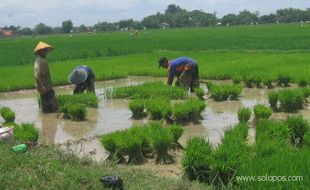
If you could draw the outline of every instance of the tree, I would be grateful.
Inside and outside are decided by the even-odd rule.
[[[67,21],[63,21],[62,24],[62,28],[61,28],[63,33],[70,33],[73,29],[73,24],[71,20],[65,20]]]
[[[51,34],[53,31],[52,27],[48,26],[43,23],[39,23],[39,24],[35,26],[34,30],[36,34]]]

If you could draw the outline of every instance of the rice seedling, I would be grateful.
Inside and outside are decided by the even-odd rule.
[[[169,125],[171,126],[167,126],[169,127],[167,128],[169,132],[172,135],[173,139],[174,147],[177,148],[183,148],[182,146],[178,141],[179,139],[182,135],[184,131],[183,127],[179,125]]]
[[[253,76],[245,76],[243,79],[246,87],[249,88],[253,88],[253,84],[255,79],[254,78]]]
[[[263,78],[263,83],[266,87],[267,86],[268,89],[272,89],[273,88],[273,84],[272,84],[274,80],[269,78],[265,78],[264,80]]]
[[[166,164],[171,163],[173,162],[173,158],[168,154],[168,150],[172,147],[173,141],[174,140],[172,134],[170,133],[169,132],[167,128],[162,128],[162,126],[160,125],[151,125],[149,129],[149,141],[153,149],[156,154],[156,164],[162,163]]]
[[[79,121],[84,121],[86,117],[86,106],[83,104],[77,103],[75,104],[70,104],[68,107],[68,113],[70,116],[72,120]]]
[[[257,88],[262,88],[261,84],[262,80],[261,77],[257,76],[255,77],[254,78],[253,83],[255,84]]]
[[[194,90],[194,91],[198,98],[202,100],[203,99],[205,99],[203,97],[205,93],[203,89],[201,88],[197,88],[195,89]]]
[[[247,133],[248,128],[247,128],[246,124],[238,124],[236,127],[226,130],[223,137],[222,142],[217,149],[216,148],[212,155],[211,174],[212,184],[216,186],[216,187],[220,189],[227,186],[231,184],[235,184],[236,182],[235,176],[238,172],[241,165],[248,161],[249,157],[248,149],[246,141]]]
[[[0,109],[0,113],[2,117],[5,121],[5,123],[14,123],[15,119],[15,113],[8,107],[3,107]]]
[[[306,79],[302,78],[303,79],[299,79],[298,82],[298,86],[301,87],[306,87],[308,85],[308,81]]]
[[[108,159],[114,161],[118,162],[116,163],[121,163],[125,162],[125,159],[120,151],[119,147],[117,145],[117,140],[118,142],[120,138],[121,140],[123,136],[123,133],[120,131],[115,131],[115,132],[107,134],[102,135],[100,138],[101,143],[105,149],[109,152],[109,156]]]
[[[303,119],[301,115],[298,116],[291,116],[287,118],[286,122],[290,131],[291,141],[292,145],[297,146],[295,147],[300,147],[303,145],[304,139],[304,135],[309,132],[310,126],[307,120]]]
[[[267,119],[271,116],[272,112],[273,111],[269,108],[263,105],[256,105],[254,108],[254,113],[256,121],[260,120],[261,119]]]
[[[277,81],[278,86],[283,87],[287,87],[291,86],[289,84],[291,81],[291,77],[289,76],[280,74],[279,76],[278,74]]]
[[[211,181],[210,176],[212,160],[212,153],[213,149],[211,144],[203,137],[193,137],[187,141],[187,144],[183,152],[183,155],[181,159],[181,163],[184,170],[185,176],[190,180],[198,180],[202,182],[210,183]]]
[[[183,103],[179,103],[175,105],[172,111],[172,114],[174,118],[175,118],[177,123],[184,124],[191,121],[196,122],[198,122],[199,119],[201,119],[201,117],[200,113],[204,110],[206,106],[204,101],[203,101],[191,99]]]
[[[164,84],[161,82],[152,82],[148,83],[145,83],[141,85],[136,86],[132,86],[115,88],[113,92],[113,98],[144,98],[142,99],[151,98],[162,97],[166,97],[170,99],[183,99],[187,97],[187,92],[183,88],[172,86],[168,86]]]
[[[241,108],[238,110],[238,118],[239,122],[244,123],[248,122],[249,118],[250,119],[252,112],[249,108],[243,108],[245,107]]]
[[[298,110],[303,108],[304,100],[305,100],[304,95],[300,90],[285,90],[279,92],[278,96],[281,108],[285,112],[287,112],[292,113],[297,111]]]
[[[35,124],[25,123],[23,123],[19,125],[13,127],[13,136],[15,140],[21,142],[25,143],[30,141],[31,142],[37,142],[39,136],[39,132],[37,128],[33,125]]]
[[[242,77],[240,75],[236,75],[232,77],[232,80],[234,84],[240,84],[242,81]]]
[[[130,101],[129,106],[129,107],[132,112],[133,113],[132,118],[136,119],[140,119],[144,117],[147,114],[144,111],[145,105],[145,101],[140,99],[134,99]]]
[[[77,103],[84,104],[88,107],[90,107],[97,108],[98,106],[99,100],[97,96],[95,94],[91,93],[80,93],[82,94],[64,95],[58,95],[57,98],[58,105],[60,108],[66,104],[75,104]]]
[[[152,99],[149,99],[146,104],[146,108],[149,113],[150,113],[151,117],[151,119],[155,120],[159,120],[163,118],[164,119],[169,120],[172,113],[172,109],[171,107],[170,100],[166,98],[156,98]]]
[[[212,85],[210,90],[211,96],[215,101],[224,101],[229,99],[230,100],[236,100],[241,92],[242,91],[242,87],[239,85]]]
[[[273,111],[277,111],[279,110],[278,105],[278,93],[276,92],[270,92],[268,95],[268,99],[270,106],[271,107]]]

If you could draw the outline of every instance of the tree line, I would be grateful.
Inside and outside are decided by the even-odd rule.
[[[239,14],[227,14],[221,18],[217,18],[216,13],[207,13],[201,10],[188,11],[174,4],[170,4],[163,13],[158,12],[156,14],[144,17],[141,21],[136,21],[132,19],[121,20],[117,22],[111,23],[103,21],[104,22],[99,22],[92,26],[87,26],[83,25],[78,26],[74,26],[72,20],[67,20],[63,21],[61,27],[51,27],[43,23],[37,24],[33,29],[26,27],[24,28],[20,26],[6,26],[1,29],[11,30],[16,34],[24,35],[47,34],[54,34],[78,32],[100,32],[122,30],[128,30],[135,29],[133,30],[144,29],[170,27],[202,27],[220,25],[238,25],[275,23],[282,23],[303,22],[310,21],[310,7],[304,10],[293,8],[280,9],[275,12],[268,15],[262,15],[260,16],[258,11],[254,12],[251,12],[247,10],[240,11]]]

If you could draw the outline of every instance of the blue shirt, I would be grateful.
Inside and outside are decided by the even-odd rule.
[[[197,65],[197,63],[194,59],[187,57],[179,57],[179,58],[172,60],[169,65],[168,70],[168,82],[172,83],[175,75],[179,76],[183,71],[188,70],[190,69],[192,65]]]

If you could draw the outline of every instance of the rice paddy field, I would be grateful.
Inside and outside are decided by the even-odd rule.
[[[310,108],[309,104],[310,90],[310,24],[302,27],[298,24],[278,24],[274,25],[240,26],[199,28],[166,29],[139,31],[139,36],[131,36],[129,32],[24,37],[0,40],[0,124],[13,128],[13,139],[4,143],[0,142],[0,178],[0,189],[91,189],[104,188],[98,179],[104,175],[116,175],[124,178],[124,189],[307,189],[310,185],[310,176],[308,170],[310,166]],[[34,89],[33,67],[34,57],[32,50],[40,39],[56,47],[48,56],[50,70],[58,101],[61,108],[58,113],[45,114],[41,113],[38,104],[37,93]],[[198,61],[202,88],[196,89],[196,93],[190,93],[185,89],[176,86],[170,87],[165,85],[167,70],[157,68],[158,60],[162,55],[171,59],[181,56],[190,56]],[[72,95],[73,85],[68,85],[67,78],[69,74],[77,65],[88,65],[94,70],[96,77],[96,94]],[[11,146],[25,142],[29,147],[26,153],[12,153]]]

